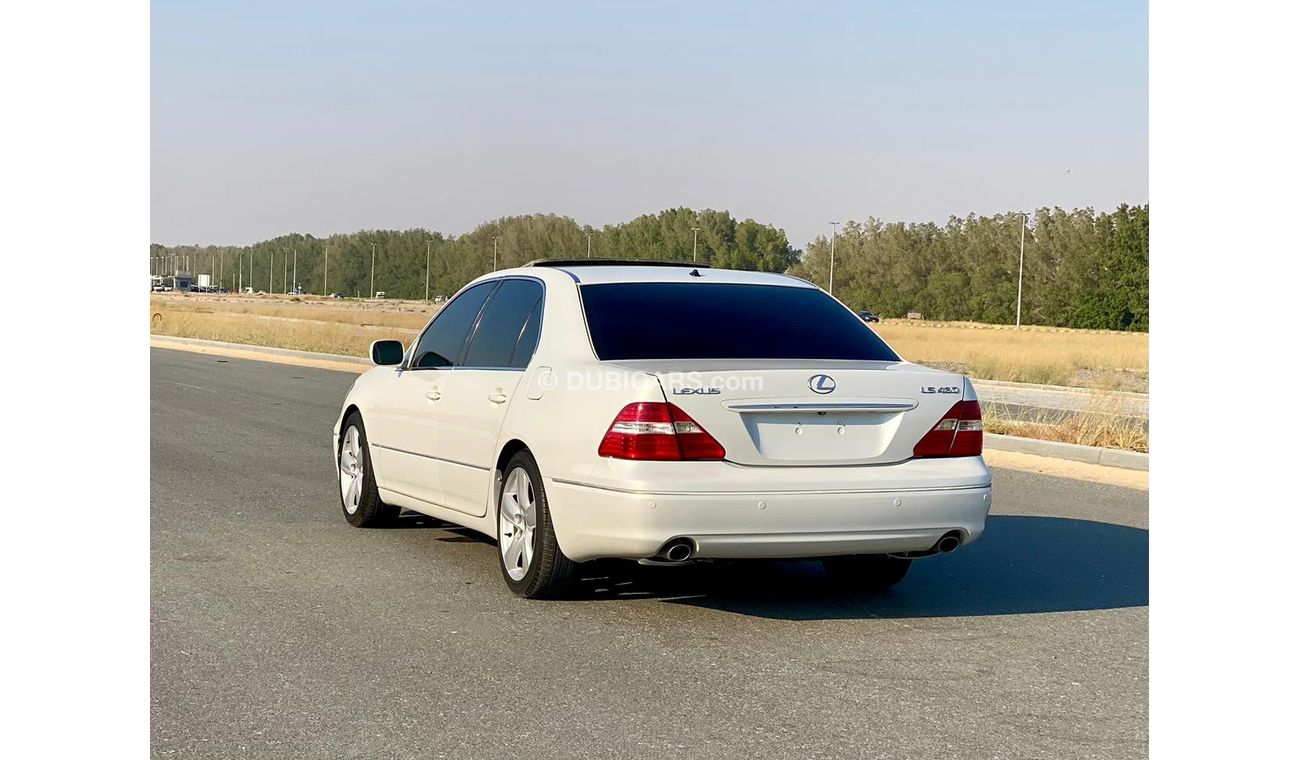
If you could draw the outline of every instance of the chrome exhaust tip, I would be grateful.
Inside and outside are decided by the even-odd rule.
[[[950,533],[939,539],[935,546],[935,550],[940,553],[946,554],[955,551],[962,543],[959,535],[955,533]]]
[[[678,538],[668,541],[655,557],[655,558],[662,561],[677,563],[689,560],[695,554],[695,548],[693,543],[690,539],[684,538]]]

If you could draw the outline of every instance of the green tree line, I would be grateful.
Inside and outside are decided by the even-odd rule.
[[[1011,213],[992,216],[953,217],[943,226],[932,223],[886,223],[874,218],[843,223],[835,242],[834,294],[852,307],[869,309],[884,316],[901,316],[913,310],[930,319],[1009,324],[1015,323],[1023,215]],[[1024,217],[1024,271],[1021,321],[1026,324],[1083,328],[1146,331],[1149,327],[1148,294],[1148,247],[1149,206],[1121,206],[1109,214],[1083,210],[1040,209]],[[818,237],[789,272],[827,287],[830,274],[830,238]]]
[[[692,261],[692,256],[712,266],[781,272],[798,263],[798,252],[791,247],[783,231],[752,220],[737,221],[727,212],[678,208],[602,228],[585,227],[569,217],[547,214],[507,217],[484,223],[459,238],[424,229],[363,231],[322,237],[292,233],[247,246],[151,245],[152,273],[170,274],[178,269],[208,275],[227,288],[252,287],[256,290],[283,293],[298,285],[307,293],[339,292],[347,296],[371,296],[372,250],[374,256],[374,289],[394,298],[425,298],[427,263],[430,296],[452,294],[467,282],[492,270],[518,266],[536,259],[606,257]]]
[[[783,230],[749,219],[738,221],[727,211],[675,208],[601,228],[581,225],[569,217],[547,214],[506,217],[484,223],[465,235],[451,236],[428,230],[368,230],[325,237],[291,234],[247,246],[150,246],[152,273],[168,274],[178,268],[211,275],[227,289],[242,286],[269,292],[288,292],[295,283],[308,293],[339,292],[349,296],[370,296],[373,254],[374,289],[395,298],[424,298],[428,261],[429,296],[448,295],[495,266],[500,270],[538,259],[598,257],[698,261],[716,267],[791,273],[827,288],[830,284],[830,239],[820,235],[802,252],[791,247]],[[951,218],[947,223],[886,223],[874,218],[844,223],[835,239],[834,294],[850,306],[893,317],[919,310],[926,318],[1014,324],[1020,250],[1021,214]],[[1110,214],[1084,210],[1041,209],[1028,216],[1025,231],[1023,322],[1027,324],[1130,330],[1148,330],[1148,206],[1121,206]]]

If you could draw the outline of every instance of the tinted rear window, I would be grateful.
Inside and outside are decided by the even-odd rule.
[[[489,302],[472,337],[464,362],[467,367],[497,368],[512,367],[512,357],[534,307],[544,295],[542,285],[535,280],[505,280]],[[528,353],[531,359],[531,348]]]
[[[761,359],[898,360],[898,356],[855,315],[820,290],[802,287],[700,283],[621,283],[582,286],[582,299],[595,351],[601,360],[656,359]]]

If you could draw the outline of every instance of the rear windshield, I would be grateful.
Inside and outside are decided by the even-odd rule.
[[[621,283],[582,286],[582,300],[596,355],[603,360],[668,359],[759,359],[898,360],[898,356],[855,315],[820,290],[805,287],[704,283]]]

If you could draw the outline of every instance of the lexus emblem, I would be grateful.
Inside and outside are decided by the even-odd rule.
[[[835,390],[836,386],[835,380],[827,374],[819,374],[810,377],[808,381],[808,386],[814,393],[821,394],[827,394]]]

